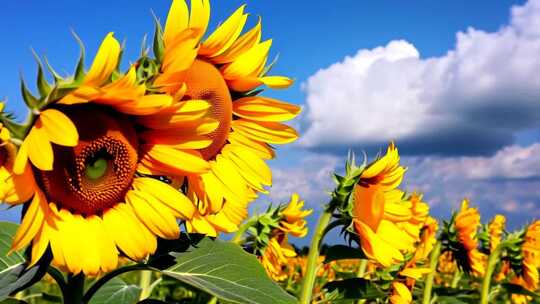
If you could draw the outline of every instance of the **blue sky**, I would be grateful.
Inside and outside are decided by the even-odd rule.
[[[346,150],[377,152],[390,140],[396,140],[409,171],[405,184],[410,190],[423,191],[436,216],[444,216],[457,206],[461,197],[468,196],[481,210],[485,221],[496,213],[507,214],[512,228],[540,215],[540,146],[539,117],[540,79],[529,72],[540,65],[534,51],[539,49],[540,36],[534,25],[540,25],[540,6],[537,1],[401,1],[213,1],[212,17],[213,27],[245,2],[251,15],[251,25],[262,15],[264,37],[274,39],[272,56],[280,55],[273,73],[291,76],[297,81],[290,90],[269,92],[265,94],[302,105],[305,111],[295,123],[303,136],[298,143],[278,150],[278,158],[271,163],[275,170],[274,185],[270,197],[263,197],[254,208],[269,200],[284,201],[292,191],[298,191],[306,200],[309,207],[317,208],[326,200],[324,191],[331,188],[330,172],[341,168]],[[142,36],[153,32],[152,10],[163,20],[170,1],[61,1],[48,3],[40,1],[6,2],[0,13],[3,43],[1,58],[0,95],[8,99],[8,108],[23,118],[24,110],[19,94],[19,72],[23,73],[29,83],[35,75],[35,64],[29,47],[47,57],[57,70],[72,73],[78,54],[78,48],[69,31],[74,29],[86,44],[88,57],[92,57],[106,32],[114,31],[117,37],[126,41],[125,63],[138,57]],[[16,219],[16,211],[0,213],[0,219]],[[347,119],[343,119],[341,112],[348,113]],[[517,4],[521,9],[511,10]]]

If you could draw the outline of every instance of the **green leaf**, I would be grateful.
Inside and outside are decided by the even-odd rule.
[[[376,299],[384,297],[386,294],[376,286],[374,282],[367,280],[359,278],[353,278],[339,281],[335,281],[325,284],[323,288],[328,292],[333,293],[339,293],[341,299]]]
[[[46,96],[50,93],[51,89],[51,86],[45,78],[43,69],[43,65],[39,57],[36,52],[32,49],[32,52],[35,58],[36,62],[38,66],[37,85],[38,89],[39,92],[42,97]]]
[[[12,298],[8,298],[8,299],[1,301],[0,300],[0,304],[28,304],[28,303],[22,300],[20,300]]]
[[[530,291],[519,285],[515,284],[508,283],[504,283],[500,285],[507,293],[512,294],[517,294],[524,295],[532,297],[537,301],[540,301],[540,295],[537,293]]]
[[[122,279],[118,278],[114,278],[103,286],[92,298],[88,304],[130,304],[137,303],[139,299],[141,293],[141,289],[139,286],[126,284]]]
[[[163,30],[160,22],[158,18],[154,15],[155,27],[154,37],[153,44],[153,49],[154,55],[159,64],[160,63],[164,60],[163,59],[165,46],[164,47],[163,36]]]
[[[324,263],[328,263],[332,261],[346,259],[364,259],[366,258],[364,254],[361,249],[357,248],[350,247],[345,245],[335,245],[328,248],[326,252],[326,255]]]
[[[205,238],[193,248],[184,253],[176,253],[176,265],[162,272],[164,275],[174,278],[194,287],[204,291],[222,300],[233,303],[258,303],[262,304],[297,303],[296,299],[285,292],[276,283],[269,279],[265,271],[255,256],[248,254],[239,246],[233,243]]]
[[[80,48],[80,54],[78,62],[76,68],[74,76],[74,82],[77,83],[81,83],[85,76],[84,66],[85,56],[85,49],[84,44],[78,35],[73,31],[72,30],[72,35],[73,35]]]
[[[39,99],[34,96],[31,93],[28,89],[22,75],[20,80],[21,84],[21,93],[24,101],[29,108],[33,109],[37,109],[39,106]]]
[[[9,295],[25,287],[33,284],[43,273],[38,266],[27,269],[26,270],[25,259],[21,252],[15,252],[8,256],[7,254],[10,248],[11,241],[13,236],[18,229],[18,225],[10,222],[0,222],[0,301],[7,299]]]

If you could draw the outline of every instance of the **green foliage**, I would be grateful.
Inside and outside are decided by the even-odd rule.
[[[345,259],[364,259],[366,258],[362,250],[344,245],[335,245],[326,249],[325,259],[324,263],[328,263],[332,261],[340,260]]]
[[[120,278],[116,277],[103,286],[94,296],[88,304],[133,304],[138,302],[141,293],[141,289],[139,286],[133,285],[128,284]]]
[[[228,302],[237,303],[296,303],[295,299],[286,293],[275,283],[269,279],[261,265],[255,257],[245,252],[237,245],[217,240],[204,239],[194,248],[184,253],[176,253],[176,265],[162,272],[165,276],[169,276],[206,292]]]
[[[363,299],[372,300],[385,297],[386,293],[377,286],[374,281],[367,280],[359,278],[353,278],[349,279],[327,283],[323,288],[334,297],[334,300],[344,300]]]

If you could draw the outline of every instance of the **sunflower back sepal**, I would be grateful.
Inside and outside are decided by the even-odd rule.
[[[158,18],[154,15],[154,20],[155,26],[153,42],[153,52],[156,59],[158,63],[161,63],[163,60],[165,49],[163,38],[163,29],[161,25],[161,23]]]
[[[44,72],[43,65],[41,60],[35,51],[32,48],[32,52],[37,64],[38,68],[36,83],[36,85],[41,96],[46,96],[51,92],[52,88],[52,87],[49,83],[45,78]]]

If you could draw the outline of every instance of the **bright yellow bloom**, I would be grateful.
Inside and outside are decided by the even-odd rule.
[[[484,258],[482,253],[477,249],[478,243],[477,237],[476,237],[478,229],[481,225],[480,220],[480,214],[476,208],[470,208],[468,200],[464,199],[462,203],[460,211],[456,216],[455,221],[455,226],[459,242],[467,252],[468,259],[468,263],[473,273],[478,276],[482,276],[485,271]]]
[[[538,288],[540,279],[538,269],[540,266],[540,221],[536,221],[528,227],[524,238],[524,242],[522,246],[523,263],[522,266],[522,274],[519,279],[519,284],[530,291],[536,291]]]
[[[506,218],[502,215],[496,215],[490,223],[488,227],[488,231],[490,238],[490,252],[493,252],[501,242],[502,233],[503,233],[506,220]]]
[[[388,148],[386,155],[369,165],[362,174],[358,183],[354,190],[353,220],[355,229],[360,239],[362,248],[367,257],[376,261],[386,267],[404,259],[402,251],[413,251],[416,238],[411,236],[407,231],[399,227],[396,223],[410,221],[413,217],[410,203],[402,203],[403,192],[396,189],[402,180],[405,169],[399,163],[399,155],[397,149],[392,142]]]
[[[13,173],[13,168],[17,151],[17,149],[14,144],[10,141],[10,135],[8,130],[0,124],[0,201],[10,204],[20,204],[29,200],[33,195],[33,189],[36,187],[32,170],[29,165],[24,167],[22,174],[18,175]]]
[[[163,35],[164,50],[159,73],[153,83],[159,90],[174,97],[175,101],[197,101],[210,103],[209,119],[217,122],[217,128],[205,136],[211,144],[197,150],[210,165],[210,170],[205,173],[182,173],[162,167],[162,173],[175,179],[186,179],[189,196],[198,207],[195,216],[186,224],[189,231],[215,236],[220,232],[231,232],[237,230],[238,226],[247,216],[247,204],[256,198],[259,192],[265,193],[272,182],[270,169],[264,161],[275,157],[271,144],[287,144],[297,139],[298,135],[294,129],[280,122],[295,118],[301,110],[298,106],[270,98],[247,93],[263,85],[273,88],[285,88],[293,83],[288,77],[266,75],[266,64],[272,40],[261,41],[261,23],[243,33],[247,17],[243,6],[237,10],[203,41],[210,17],[210,4],[208,0],[192,0],[190,10],[185,0],[173,0],[165,25]],[[156,128],[167,128],[160,125],[161,120],[148,122]]]
[[[288,264],[289,266],[289,259],[295,257],[296,257],[296,253],[292,247],[287,241],[287,237],[283,235],[279,235],[270,239],[268,246],[264,250],[263,254],[259,259],[268,274],[273,280],[277,281],[281,281],[286,279],[288,274],[287,269]]]
[[[193,102],[189,101],[173,102],[173,98],[165,94],[148,94],[146,86],[137,82],[135,67],[112,80],[112,75],[118,65],[120,49],[118,41],[109,33],[102,44],[90,69],[78,87],[59,100],[52,101],[41,111],[23,142],[13,163],[13,147],[3,138],[7,158],[0,170],[4,181],[0,190],[8,204],[27,203],[27,209],[13,241],[12,250],[18,250],[32,244],[31,265],[35,264],[50,247],[54,265],[73,274],[82,272],[91,276],[117,268],[120,253],[133,260],[141,260],[155,252],[158,238],[177,239],[181,230],[176,220],[191,220],[197,210],[193,202],[171,185],[145,175],[163,171],[163,167],[183,173],[204,173],[211,167],[198,150],[211,144],[205,135],[215,130],[216,123],[210,124],[204,118],[209,107],[206,101]],[[154,128],[150,122],[157,122],[164,117],[175,117],[172,121],[162,120],[158,126],[170,126],[164,129]]]
[[[392,285],[392,294],[390,297],[390,303],[395,304],[408,304],[412,303],[412,296],[411,292],[408,287],[404,284],[400,282],[393,282]]]
[[[436,220],[430,216],[429,216],[425,222],[421,236],[421,240],[415,253],[415,260],[427,259],[437,240],[436,236],[438,228],[438,224]]]
[[[304,201],[300,201],[298,194],[294,193],[291,198],[291,200],[285,209],[281,212],[282,218],[280,222],[280,227],[285,233],[289,233],[294,236],[298,237],[302,237],[306,236],[308,232],[307,223],[304,218],[312,213],[313,211],[312,209],[308,210],[302,210],[304,205]]]

